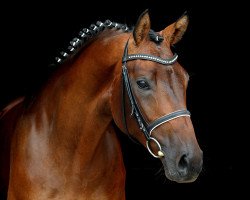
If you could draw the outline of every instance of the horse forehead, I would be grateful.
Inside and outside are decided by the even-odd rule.
[[[167,44],[164,42],[163,42],[159,44],[155,44],[154,42],[150,42],[153,43],[150,46],[150,51],[151,49],[152,53],[154,53],[158,54],[158,56],[166,59],[167,58],[172,58],[174,54],[171,49],[169,45],[165,45]]]
[[[143,60],[135,60],[134,63],[134,67],[132,71],[138,74],[142,73],[143,74],[147,74],[156,75],[160,77],[164,77],[169,76],[168,77],[172,74],[177,74],[181,73],[180,68],[182,67],[178,64],[172,65],[163,65],[159,63],[151,61]]]

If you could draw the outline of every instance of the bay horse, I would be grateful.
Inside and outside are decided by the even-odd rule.
[[[58,68],[33,98],[22,97],[14,101],[4,108],[0,116],[0,170],[1,190],[6,190],[8,200],[36,200],[51,199],[104,200],[125,199],[125,167],[123,162],[122,151],[114,126],[138,141],[149,151],[149,155],[161,160],[167,178],[178,183],[192,182],[196,180],[202,168],[202,152],[198,144],[190,117],[190,113],[186,108],[186,90],[188,82],[188,74],[177,61],[178,55],[171,52],[171,46],[177,43],[182,37],[188,27],[188,16],[185,14],[158,33],[151,29],[149,14],[147,10],[140,15],[134,28],[130,29],[125,25],[107,20],[103,23],[99,21],[87,28],[82,29],[77,37],[72,40],[68,49],[55,58]]]

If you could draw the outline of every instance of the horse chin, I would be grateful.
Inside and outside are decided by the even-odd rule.
[[[189,183],[193,182],[197,179],[199,174],[187,175],[183,175],[177,171],[178,170],[174,168],[176,167],[171,166],[167,166],[166,162],[163,161],[164,170],[166,178],[172,181],[179,183]]]
[[[199,176],[191,177],[187,178],[179,176],[179,175],[172,174],[170,175],[165,169],[165,175],[169,180],[179,183],[189,183],[194,182],[197,178]]]

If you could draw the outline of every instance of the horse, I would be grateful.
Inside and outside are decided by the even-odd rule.
[[[186,93],[189,76],[185,69],[178,63],[178,55],[172,52],[171,47],[181,39],[187,29],[189,20],[187,13],[159,32],[152,31],[149,13],[147,9],[139,17],[134,27],[130,28],[125,24],[118,23],[107,20],[103,23],[99,21],[87,28],[82,29],[77,36],[70,43],[68,49],[55,58],[56,69],[32,98],[24,97],[15,100],[3,109],[0,115],[0,178],[1,182],[0,189],[7,192],[7,200],[40,200],[47,199],[108,200],[126,199],[125,188],[126,172],[123,160],[121,145],[117,135],[117,128],[123,133],[136,140],[148,150],[149,155],[161,160],[165,175],[170,180],[180,183],[186,183],[195,181],[202,169],[202,151],[198,143],[186,103]]]

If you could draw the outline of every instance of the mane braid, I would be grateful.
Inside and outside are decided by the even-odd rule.
[[[55,59],[56,63],[51,64],[54,65],[60,64],[73,57],[86,43],[90,39],[102,32],[106,29],[111,29],[120,30],[120,29],[126,32],[130,31],[126,24],[122,24],[114,22],[109,21],[111,20],[107,20],[103,23],[100,21],[98,21],[94,24],[92,24],[88,27],[90,28],[84,28],[78,33],[77,37],[75,37],[70,41],[70,45],[68,46],[66,51],[61,51],[59,56],[55,57]]]

